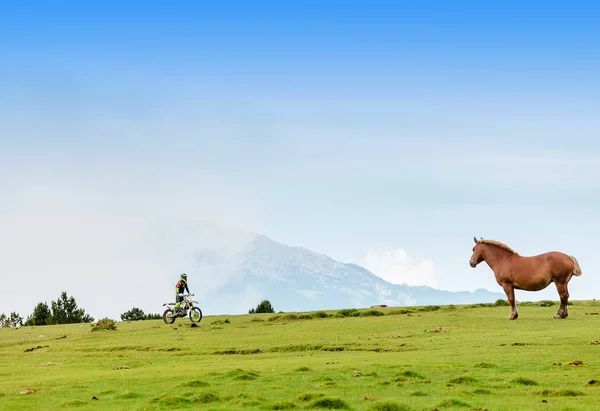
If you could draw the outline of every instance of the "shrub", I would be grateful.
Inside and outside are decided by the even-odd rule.
[[[314,313],[313,312],[313,317],[316,318],[328,318],[329,316],[330,315],[323,311],[318,311]]]
[[[432,305],[434,306],[426,306],[420,307],[419,306],[418,311],[425,312],[430,312],[440,310],[441,307],[437,305]]]
[[[360,312],[360,316],[384,316],[385,314],[381,311],[373,309],[365,311],[361,313]]]
[[[509,306],[509,305],[508,301],[501,299],[497,299],[495,303],[495,306]]]
[[[257,306],[256,309],[253,308],[249,310],[248,314],[267,313],[275,313],[275,311],[272,305],[271,305],[270,301],[266,300],[262,300]]]
[[[351,309],[343,309],[338,311],[336,315],[338,317],[345,317],[358,316],[361,314],[360,313],[357,309],[353,308]]]
[[[555,303],[553,301],[549,300],[543,300],[542,302],[541,300],[539,306],[542,307],[550,307],[554,305]]]
[[[111,319],[105,317],[94,324],[91,324],[92,330],[92,331],[107,330],[117,330],[117,327],[115,321]]]

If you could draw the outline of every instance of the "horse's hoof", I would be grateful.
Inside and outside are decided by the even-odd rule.
[[[563,319],[567,318],[568,315],[562,315],[556,314],[552,317],[555,319]]]
[[[518,315],[509,315],[511,316],[507,317],[507,320],[514,320],[518,318]]]

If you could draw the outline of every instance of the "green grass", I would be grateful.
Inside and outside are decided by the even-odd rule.
[[[287,313],[205,317],[197,328],[192,328],[187,318],[169,326],[157,320],[117,324],[117,331],[92,331],[89,324],[0,329],[0,408],[4,410],[37,409],[195,409],[220,410],[243,409],[268,410],[447,410],[454,409],[477,410],[594,410],[600,391],[600,344],[590,343],[600,339],[599,317],[589,314],[600,311],[600,303],[576,301],[570,307],[568,320],[551,319],[559,304],[539,303],[521,304],[519,320],[507,321],[508,307],[501,305],[437,306],[324,311],[316,313]]]

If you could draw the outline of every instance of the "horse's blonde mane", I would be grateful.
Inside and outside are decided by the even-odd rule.
[[[480,243],[496,246],[507,251],[516,255],[518,255],[518,253],[512,249],[512,248],[505,244],[501,242],[494,240],[484,239],[480,239],[479,242]]]

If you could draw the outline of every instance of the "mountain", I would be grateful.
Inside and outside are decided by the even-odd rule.
[[[378,304],[395,306],[461,304],[491,302],[505,298],[504,294],[491,292],[483,289],[474,291],[452,292],[439,290],[425,286],[396,285],[383,280],[361,266],[336,261],[325,255],[316,253],[301,247],[292,247],[279,243],[261,235],[255,235],[240,251],[235,252],[235,259],[230,254],[227,262],[219,261],[219,256],[212,250],[202,250],[195,253],[196,263],[220,266],[213,275],[221,277],[220,284],[204,301],[214,307],[218,306],[221,313],[234,311],[245,312],[263,299],[268,299],[278,311],[308,311],[324,309],[333,309],[367,307]]]

